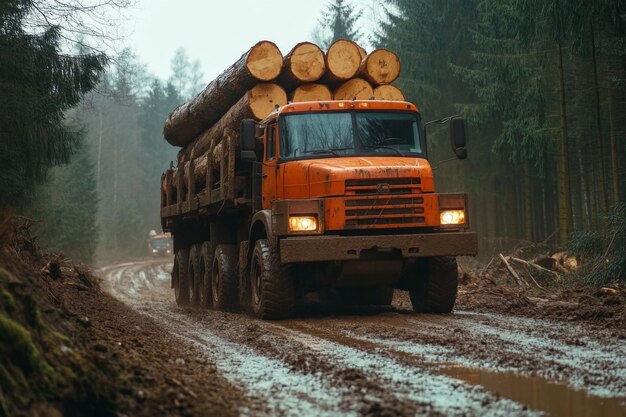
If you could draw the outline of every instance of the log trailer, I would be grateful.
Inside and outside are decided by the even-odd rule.
[[[408,290],[414,312],[447,313],[452,311],[457,295],[457,256],[477,254],[477,235],[469,229],[467,194],[436,194],[432,171],[428,159],[426,133],[417,106],[405,101],[362,100],[327,101],[292,103],[279,107],[260,123],[250,119],[242,120],[240,132],[225,132],[223,158],[205,158],[209,165],[216,160],[218,165],[199,171],[192,160],[177,169],[171,168],[162,177],[161,217],[163,229],[173,234],[175,256],[171,283],[179,306],[200,306],[223,310],[244,309],[263,319],[281,319],[291,316],[297,303],[311,292],[329,294],[344,303],[390,305],[393,289]],[[448,123],[452,148],[459,159],[467,157],[464,122],[459,116],[438,121]],[[207,173],[198,179],[197,171]]]

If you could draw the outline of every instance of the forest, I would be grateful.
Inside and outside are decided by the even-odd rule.
[[[397,84],[421,110],[424,122],[459,113],[468,125],[469,157],[464,161],[452,161],[446,128],[429,130],[429,149],[438,191],[469,191],[471,224],[479,235],[481,260],[524,243],[564,249],[603,266],[594,269],[592,281],[603,282],[626,277],[625,131],[626,69],[626,4],[620,0],[400,0],[367,2],[331,0],[326,5],[308,39],[325,48],[335,39],[352,38],[368,50],[385,47],[400,55],[403,70]],[[3,0],[0,11],[0,206],[36,221],[34,231],[43,246],[85,262],[145,255],[145,240],[149,230],[159,230],[159,185],[161,174],[176,157],[177,149],[164,142],[162,131],[167,114],[201,90],[207,82],[198,63],[181,47],[171,59],[171,76],[164,80],[152,75],[131,48],[111,55],[94,46],[72,25],[86,9],[61,10],[63,3],[38,0]],[[126,2],[109,2],[123,10]],[[107,36],[92,30],[90,37]],[[75,19],[54,20],[64,14]],[[70,43],[67,33],[75,35]]]

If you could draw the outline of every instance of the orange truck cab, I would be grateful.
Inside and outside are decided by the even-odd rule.
[[[177,291],[177,299],[191,300],[200,285],[198,298],[211,298],[204,304],[229,309],[236,304],[262,318],[276,319],[290,316],[298,304],[321,299],[344,305],[390,305],[393,289],[408,290],[415,312],[446,313],[453,309],[457,292],[457,256],[477,254],[477,235],[469,229],[467,193],[436,193],[431,165],[428,160],[425,130],[417,107],[409,102],[370,100],[291,103],[279,108],[260,123],[247,119],[242,122],[234,176],[245,178],[241,193],[233,196],[233,202],[216,214],[207,207],[205,216],[211,225],[203,237],[189,232],[178,247],[190,251],[177,256],[172,284]],[[466,158],[464,121],[459,116],[437,121],[449,124],[453,150],[460,159]],[[198,256],[203,251],[211,254],[202,272],[196,271],[190,256]],[[175,246],[183,227],[175,219],[163,224],[174,231]],[[227,244],[221,244],[228,234],[227,229],[234,235]],[[202,197],[196,211],[202,213]]]

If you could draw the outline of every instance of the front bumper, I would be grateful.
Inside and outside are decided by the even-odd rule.
[[[426,234],[413,234],[370,236],[302,236],[285,238],[280,240],[280,256],[283,263],[313,262],[355,260],[362,259],[362,251],[382,251],[399,250],[405,258],[429,257],[438,256],[476,256],[478,247],[477,236],[476,232],[435,232]]]

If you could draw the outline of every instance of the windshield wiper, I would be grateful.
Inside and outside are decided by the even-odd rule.
[[[394,151],[400,155],[400,156],[405,157],[406,155],[399,150],[390,146],[380,145],[367,145],[369,146],[364,146],[365,148],[370,149],[389,149]]]
[[[329,153],[334,155],[335,156],[341,156],[336,152],[341,151],[343,151],[353,149],[355,148],[351,147],[335,147],[337,148],[322,149],[318,149],[305,151],[302,153],[307,154],[322,154]]]

